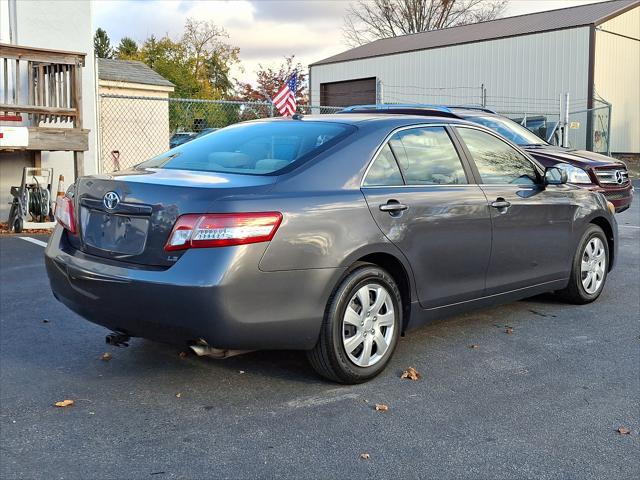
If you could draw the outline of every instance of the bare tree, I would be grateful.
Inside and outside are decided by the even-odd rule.
[[[353,46],[361,45],[379,39],[439,29],[494,19],[500,15],[505,7],[507,0],[356,0],[349,4],[344,20],[343,32],[346,42]]]

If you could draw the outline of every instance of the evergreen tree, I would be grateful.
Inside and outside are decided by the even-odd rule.
[[[110,40],[105,30],[98,28],[95,33],[94,38],[94,47],[95,55],[99,58],[113,58],[113,51],[111,47]]]
[[[118,59],[128,60],[133,59],[137,59],[138,53],[138,46],[136,42],[132,38],[128,37],[123,37],[120,42],[116,50],[116,55]]]

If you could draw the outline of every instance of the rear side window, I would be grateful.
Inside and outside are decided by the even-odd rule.
[[[139,165],[142,168],[161,168],[266,175],[278,172],[293,164],[308,160],[341,140],[357,129],[353,126],[339,123],[294,120],[290,121],[256,122],[235,125],[217,131],[179,146]]]
[[[398,186],[404,184],[398,165],[388,144],[382,148],[382,149],[374,161],[368,172],[363,185],[366,186]]]
[[[429,127],[404,130],[391,137],[390,145],[397,158],[407,185],[435,185],[464,184],[468,183],[460,158],[449,136],[444,127]]]
[[[482,184],[506,184],[527,185],[536,184],[538,177],[533,164],[519,152],[503,141],[492,135],[477,129],[458,127],[459,132],[472,156],[480,174]]]

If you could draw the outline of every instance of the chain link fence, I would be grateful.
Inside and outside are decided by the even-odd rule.
[[[218,100],[187,99],[151,96],[125,96],[100,94],[99,123],[100,155],[103,172],[110,172],[129,168],[178,145],[222,127],[248,120],[277,116],[277,111],[270,102],[249,102]],[[518,99],[487,96],[484,87],[458,87],[455,92],[450,89],[435,89],[419,92],[410,89],[405,94],[412,94],[410,101],[390,86],[385,86],[384,103],[420,103],[453,105],[483,106],[517,121],[551,144],[562,145],[564,128],[568,129],[568,146],[609,154],[611,105],[598,100],[592,109],[579,108],[585,101],[577,100],[570,104],[568,121],[565,126],[560,99]],[[342,107],[298,105],[298,112],[305,114],[328,114],[338,112]]]
[[[493,110],[497,113],[508,117],[524,126],[541,138],[555,145],[563,145],[563,129],[566,128],[568,132],[568,143],[564,146],[577,149],[584,149],[603,154],[610,155],[610,131],[611,105],[603,104],[590,109],[582,109],[569,112],[567,125],[565,125],[561,114],[557,111],[542,113],[535,113],[504,111],[498,108]]]
[[[526,127],[541,138],[555,145],[563,145],[563,128],[568,130],[568,138],[567,147],[592,150],[599,153],[610,154],[610,127],[611,105],[599,99],[594,99],[594,108],[586,109],[587,98],[571,99],[565,107],[562,97],[554,98],[523,97],[507,96],[491,92],[486,85],[437,87],[422,85],[391,85],[377,81],[378,100],[386,104],[420,104],[483,107],[510,118]],[[565,126],[565,117],[561,114],[568,105],[568,120]]]
[[[129,168],[185,142],[220,128],[243,121],[276,116],[280,115],[270,102],[252,102],[188,99],[151,96],[124,96],[108,94],[100,94],[99,127],[100,155],[103,172],[111,172]],[[333,107],[298,105],[298,112],[304,114],[327,114],[337,112],[341,107]]]
[[[560,126],[560,111],[561,107],[559,99],[537,98],[526,98],[492,95],[488,94],[484,85],[476,86],[437,87],[415,86],[398,86],[383,84],[379,81],[378,86],[379,99],[386,104],[418,104],[473,107],[484,108],[505,116],[521,124],[540,137],[552,143],[560,145],[562,140]],[[572,138],[577,143],[578,136],[575,132]]]
[[[412,85],[391,85],[378,81],[378,101],[393,104],[414,104],[418,103],[434,105],[455,105],[482,106],[486,104],[487,99],[485,85],[473,86],[432,87]]]

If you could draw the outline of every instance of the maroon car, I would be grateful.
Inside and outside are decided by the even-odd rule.
[[[600,154],[589,151],[565,148],[549,144],[519,124],[505,117],[484,110],[467,108],[451,108],[450,111],[459,117],[485,126],[491,129],[520,146],[545,167],[556,166],[566,171],[570,183],[601,193],[615,206],[617,214],[630,207],[634,193],[634,189],[629,177],[626,164],[619,160]]]
[[[477,107],[453,107],[413,104],[385,104],[383,105],[361,105],[344,108],[340,113],[377,113],[427,115],[458,118],[477,123],[489,128],[524,149],[544,167],[557,167],[566,171],[569,183],[594,191],[602,193],[615,207],[617,214],[630,207],[635,192],[629,177],[626,164],[614,158],[584,150],[572,149],[551,145],[517,122],[486,109]]]

